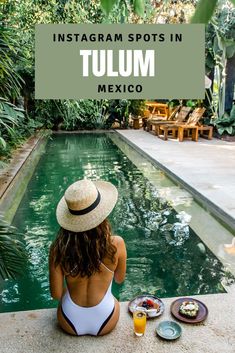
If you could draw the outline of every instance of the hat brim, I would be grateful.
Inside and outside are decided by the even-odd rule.
[[[115,186],[109,182],[103,181],[93,181],[100,193],[100,201],[98,205],[93,210],[88,213],[84,215],[75,215],[71,214],[69,210],[66,202],[64,196],[59,202],[56,211],[57,220],[60,226],[65,229],[74,232],[83,232],[94,228],[100,224],[106,219],[113,209],[117,201],[118,197],[118,192]]]

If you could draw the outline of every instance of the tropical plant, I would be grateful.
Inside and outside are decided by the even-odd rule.
[[[226,82],[226,71],[227,59],[232,58],[235,54],[235,37],[230,38],[230,22],[234,21],[233,22],[233,28],[235,24],[234,15],[235,17],[235,7],[231,15],[226,11],[227,14],[231,21],[227,22],[227,27],[225,19],[223,19],[225,14],[222,12],[220,21],[223,20],[223,26],[218,26],[217,23],[213,24],[215,29],[216,37],[215,35],[213,50],[214,50],[215,60],[217,68],[217,77],[219,88],[218,112],[219,117],[224,116],[225,106]]]
[[[215,11],[217,6],[221,4],[221,0],[199,0],[197,5],[196,10],[191,20],[191,23],[202,23],[207,24],[213,15]],[[235,4],[235,0],[230,0],[230,1],[234,6]],[[224,0],[222,1],[225,2]]]
[[[5,98],[16,97],[20,95],[20,88],[23,81],[17,71],[14,60],[18,54],[19,48],[19,44],[16,38],[15,31],[11,28],[7,28],[0,25],[0,96]]]
[[[22,109],[18,108],[13,104],[9,102],[5,99],[0,97],[0,152],[6,149],[7,147],[7,143],[12,142],[10,141],[16,142],[20,137],[19,131],[18,133],[17,128],[22,123],[25,117]]]
[[[191,99],[187,100],[181,100],[181,104],[184,106],[191,107],[193,109],[197,107],[203,106],[203,101],[199,99]]]
[[[207,98],[211,104],[213,115],[221,117],[224,116],[225,110],[229,112],[231,110],[232,104],[235,80],[235,68],[233,64],[235,60],[235,8],[234,6],[223,3],[207,27],[206,36],[206,71],[210,76],[213,81],[215,75],[218,88],[218,95],[212,95],[210,91],[210,97]]]
[[[62,116],[63,121],[61,125],[61,128],[67,130],[74,130],[79,129],[82,125],[84,119],[81,113],[82,111],[78,101],[74,100],[66,100],[56,103],[59,113],[60,111],[60,116]]]
[[[110,100],[108,103],[109,121],[111,126],[114,122],[118,122],[120,126],[126,128],[128,127],[129,113],[129,109],[131,102],[130,100],[119,99],[115,100]]]
[[[60,123],[59,128],[66,130],[89,129],[104,129],[110,127],[108,107],[108,100],[88,100],[62,100],[56,102],[56,107],[62,122]]]
[[[229,134],[230,135],[235,135],[235,105],[234,105],[230,113],[230,116],[228,113],[224,113],[221,117],[219,117],[213,122],[214,124],[217,128],[219,134],[221,135],[225,133]]]
[[[130,102],[129,111],[132,115],[137,116],[142,115],[144,110],[145,110],[146,106],[145,108],[145,100],[131,100]]]
[[[33,125],[34,120],[36,125],[37,124],[36,128],[44,127],[44,128],[56,130],[63,120],[63,116],[61,114],[61,110],[63,109],[62,104],[63,106],[63,101],[57,100],[36,100],[35,103],[35,109],[33,109],[30,113],[30,122],[31,120]]]
[[[126,8],[128,9],[128,6],[132,6],[135,13],[140,16],[144,16],[145,6],[145,0],[128,0],[130,1],[125,1]],[[117,0],[101,0],[101,5],[107,15],[110,13],[114,6],[114,5],[118,6],[119,5],[119,1]]]
[[[26,260],[26,256],[23,243],[17,239],[20,234],[18,233],[16,228],[12,226],[5,222],[0,215],[0,278],[5,279],[15,279],[17,275],[19,275],[22,271],[22,269]]]
[[[135,103],[131,106],[127,100],[97,101],[88,100],[72,101],[35,101],[33,96],[34,86],[34,32],[35,24],[42,23],[160,23],[160,18],[164,15],[166,19],[165,23],[181,23],[188,22],[196,6],[195,14],[192,18],[192,22],[197,23],[206,22],[214,11],[217,17],[217,25],[213,17],[213,38],[210,48],[214,48],[214,42],[218,36],[225,41],[233,39],[234,18],[227,12],[231,11],[231,5],[227,11],[223,9],[223,4],[234,3],[235,1],[199,0],[182,0],[178,1],[164,0],[93,0],[89,2],[83,0],[79,1],[75,0],[32,0],[9,0],[0,3],[1,20],[0,37],[0,93],[2,87],[2,96],[15,103],[15,97],[19,97],[19,92],[24,98],[24,107],[30,118],[26,117],[23,124],[15,124],[7,123],[14,130],[1,130],[0,152],[6,151],[6,143],[11,146],[17,139],[13,135],[24,136],[26,130],[30,132],[43,127],[56,129],[58,126],[66,130],[100,128],[110,127],[115,119],[121,122],[124,127],[127,123],[129,112],[133,111]],[[219,38],[216,52],[210,49],[211,71],[215,65],[222,68],[220,74],[225,72],[226,60],[220,66],[223,49],[217,48],[222,45]],[[229,60],[228,51],[231,55],[232,46],[226,41],[226,59]],[[224,99],[223,93],[225,84],[221,75],[221,101],[223,105]],[[1,71],[3,64],[10,69],[11,77]],[[214,26],[219,26],[216,34]],[[2,81],[8,89],[3,89]]]
[[[207,24],[211,18],[217,6],[222,1],[218,0],[200,0],[198,1],[192,0],[190,1],[181,1],[186,3],[190,2],[194,5],[196,5],[196,10],[191,20],[192,23],[203,23]],[[154,1],[138,0],[130,0],[125,2],[127,10],[131,8],[139,17],[144,17],[146,9],[146,5],[150,3],[158,3],[154,5],[157,7],[162,6],[168,3],[176,3],[179,1],[163,0]],[[116,7],[122,4],[122,0],[101,0],[101,5],[107,15]],[[235,0],[230,0],[231,3],[235,5]]]

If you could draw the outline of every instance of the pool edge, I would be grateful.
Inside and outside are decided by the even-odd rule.
[[[221,208],[206,197],[185,181],[156,159],[151,156],[145,151],[127,138],[127,137],[122,135],[117,129],[116,132],[120,138],[133,148],[137,150],[142,156],[146,158],[154,165],[166,173],[169,178],[175,183],[187,190],[195,199],[198,204],[209,212],[226,228],[235,236],[235,219],[227,213]]]
[[[127,310],[127,302],[120,302],[121,309],[120,318],[116,328],[110,333],[102,337],[83,336],[79,337],[70,336],[59,329],[56,318],[56,309],[45,309],[12,313],[6,313],[0,314],[2,319],[1,340],[1,352],[7,352],[16,353],[26,351],[29,353],[37,353],[53,351],[60,353],[70,350],[70,353],[81,351],[85,353],[94,353],[98,352],[109,353],[114,350],[117,353],[132,353],[134,349],[138,352],[147,353],[173,351],[177,353],[188,351],[192,353],[197,353],[202,351],[206,353],[217,353],[222,352],[232,353],[234,350],[234,333],[233,329],[235,324],[235,308],[233,304],[233,297],[234,293],[225,294],[194,296],[205,303],[209,310],[209,314],[206,320],[200,324],[192,325],[180,322],[179,323],[183,329],[183,333],[181,338],[174,342],[163,341],[156,337],[155,330],[158,323],[163,320],[175,320],[170,313],[170,305],[177,297],[164,299],[165,311],[160,318],[148,321],[146,333],[141,339],[134,337],[132,319]],[[218,308],[220,308],[220,312],[218,316]]]
[[[46,135],[38,133],[37,135],[29,137],[23,145],[19,149],[15,151],[14,155],[10,162],[1,172],[0,177],[0,181],[6,184],[5,187],[2,185],[0,197],[0,213],[4,214],[4,219],[9,223],[11,223],[14,217],[16,211],[20,203],[29,182],[39,161],[47,142],[49,134]]]

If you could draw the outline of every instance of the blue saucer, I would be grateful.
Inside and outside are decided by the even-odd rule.
[[[161,337],[167,340],[172,340],[176,339],[181,336],[182,330],[181,326],[177,323],[173,321],[163,321],[159,323],[156,329],[157,334]]]

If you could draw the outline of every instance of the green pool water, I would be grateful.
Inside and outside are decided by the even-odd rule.
[[[48,141],[46,152],[42,156],[30,181],[14,218],[13,223],[23,235],[28,260],[21,277],[16,280],[8,280],[0,283],[1,312],[25,310],[54,307],[58,304],[50,298],[48,278],[48,249],[58,230],[55,214],[56,205],[69,185],[80,178],[101,179],[112,182],[119,190],[119,200],[110,218],[115,234],[119,234],[125,239],[128,255],[126,281],[121,285],[113,284],[113,293],[119,300],[124,301],[128,300],[139,294],[148,292],[161,297],[179,296],[212,293],[219,293],[225,291],[221,283],[226,274],[222,264],[191,228],[189,224],[189,215],[184,212],[176,212],[171,203],[162,198],[158,189],[144,174],[115,144],[109,134],[61,134],[54,135]],[[163,185],[166,178],[161,171],[157,171]]]

